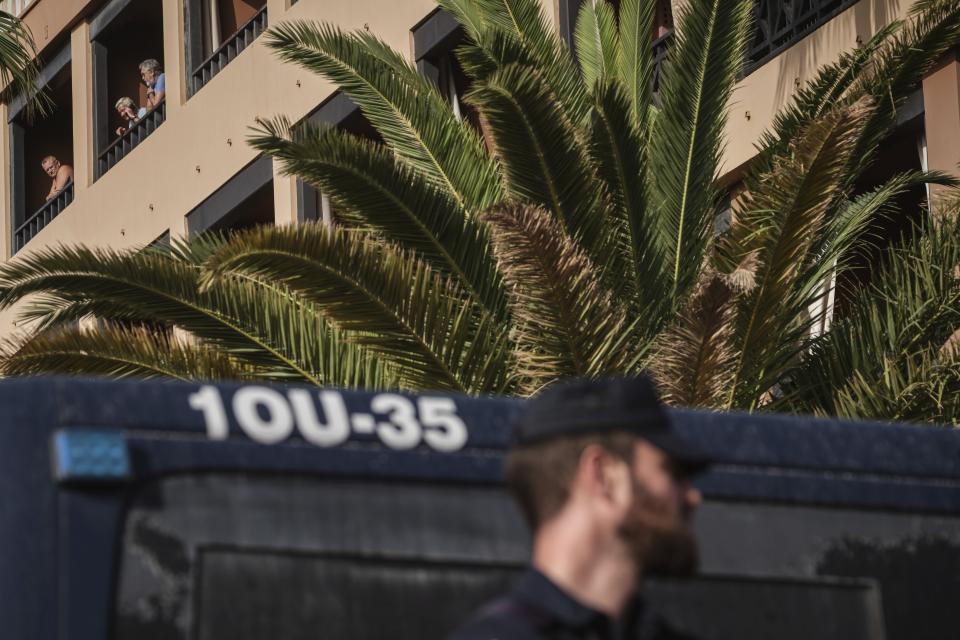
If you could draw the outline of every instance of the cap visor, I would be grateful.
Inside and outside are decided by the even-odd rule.
[[[695,475],[704,471],[712,464],[712,460],[700,448],[673,431],[665,432],[641,436],[665,452],[681,467],[690,475]]]

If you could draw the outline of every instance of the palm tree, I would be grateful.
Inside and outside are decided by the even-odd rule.
[[[862,194],[854,186],[895,124],[897,109],[941,56],[960,40],[960,1],[921,0],[906,23],[895,23],[818,73],[777,118],[746,178],[747,193],[734,201],[731,227],[718,235],[714,222],[724,202],[717,180],[728,104],[745,56],[752,1],[690,0],[682,11],[653,106],[652,1],[622,0],[618,15],[605,0],[585,3],[577,23],[575,56],[548,25],[536,0],[438,0],[460,22],[467,37],[457,56],[472,85],[465,100],[478,112],[482,133],[455,116],[436,87],[375,35],[309,23],[286,23],[269,31],[268,44],[284,59],[330,79],[358,105],[383,140],[375,143],[339,130],[273,119],[260,121],[250,143],[332,198],[339,224],[268,228],[130,252],[74,247],[45,248],[0,267],[0,306],[23,302],[21,316],[31,333],[8,344],[2,367],[7,374],[54,372],[282,380],[328,385],[530,394],[562,376],[595,376],[651,369],[671,403],[726,409],[775,409],[921,420],[954,420],[959,377],[949,338],[958,327],[955,271],[960,245],[953,221],[920,225],[827,334],[814,336],[812,306],[873,240],[869,231],[881,216],[897,215],[895,199],[919,183],[955,184],[936,173],[903,173]],[[98,317],[97,330],[83,330],[77,320]]]
[[[45,114],[51,105],[49,97],[38,87],[39,65],[36,58],[37,51],[31,32],[19,18],[4,11],[0,11],[0,86],[5,87],[8,95],[23,95],[26,99],[26,113],[28,117]]]

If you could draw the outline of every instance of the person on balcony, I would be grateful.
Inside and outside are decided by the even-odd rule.
[[[57,196],[71,182],[73,175],[73,170],[70,165],[62,164],[54,155],[49,155],[42,160],[41,165],[45,173],[52,178],[52,182],[50,190],[46,198],[46,202]]]
[[[151,110],[157,107],[163,100],[165,96],[165,75],[161,69],[160,63],[154,59],[147,59],[140,63],[139,67],[141,78],[148,88],[147,99],[147,109]]]
[[[135,102],[129,97],[124,96],[115,103],[115,109],[124,121],[125,125],[117,128],[116,133],[119,137],[127,131],[131,129],[136,125],[138,121],[146,115],[147,110],[144,106],[137,109]]]

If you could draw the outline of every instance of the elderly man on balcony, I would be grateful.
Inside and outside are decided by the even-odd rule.
[[[41,165],[45,173],[52,178],[51,188],[46,197],[47,202],[59,194],[66,187],[73,177],[73,170],[70,165],[62,164],[54,155],[49,155],[42,160]]]
[[[154,59],[147,59],[140,63],[139,67],[141,78],[148,88],[147,99],[147,109],[152,110],[163,101],[165,94],[165,75],[161,69],[160,63]]]

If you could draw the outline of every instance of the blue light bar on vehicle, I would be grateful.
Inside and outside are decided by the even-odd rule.
[[[99,429],[73,428],[60,430],[54,433],[52,441],[53,473],[57,483],[113,483],[127,481],[131,475],[131,465],[126,439],[122,430],[105,428]]]

